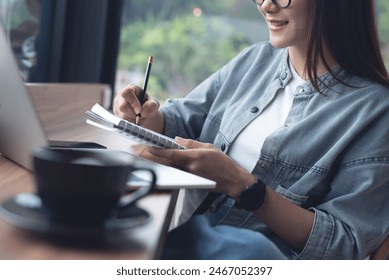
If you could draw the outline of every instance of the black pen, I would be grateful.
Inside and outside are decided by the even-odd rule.
[[[142,106],[144,102],[145,97],[147,89],[148,83],[149,78],[152,64],[153,60],[153,56],[149,56],[148,62],[144,79],[143,89],[140,96],[139,97],[140,105]],[[139,113],[136,117],[136,125],[138,125],[139,121],[139,120],[141,116]]]

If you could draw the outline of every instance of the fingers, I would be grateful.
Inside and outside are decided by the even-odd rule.
[[[187,163],[191,155],[187,153],[182,153],[180,152],[184,152],[183,150],[171,149],[165,149],[161,148],[149,147],[147,150],[152,157],[154,161],[158,162],[162,162],[167,165],[180,169],[187,171],[189,171],[187,165]],[[187,152],[190,150],[186,150],[185,152]]]
[[[146,100],[142,107],[141,108],[140,114],[141,120],[144,119],[149,119],[151,118],[157,113],[160,106],[159,102],[158,101],[147,96]]]
[[[152,147],[148,147],[147,151],[152,155],[159,158],[169,159],[173,160],[173,157],[175,153],[176,152],[179,150],[171,149],[167,149]]]
[[[123,89],[120,94],[123,99],[123,102],[122,106],[129,105],[131,106],[132,110],[135,114],[135,115],[140,114],[141,110],[141,105],[139,99],[138,99],[142,92],[142,89],[139,87],[130,85]],[[145,99],[146,101],[146,96]]]
[[[131,152],[136,155],[149,160],[159,163],[167,165],[171,165],[172,164],[170,160],[165,159],[161,157],[158,157],[150,153],[149,150],[148,146],[147,146],[140,144],[136,144],[138,145],[133,145],[131,148]]]
[[[138,97],[141,93],[142,89],[134,85],[129,85],[118,92],[114,100],[114,104],[113,111],[115,115],[119,117],[131,121],[135,121],[136,115],[140,112],[141,108],[140,101],[139,103]]]
[[[140,144],[136,144],[131,146],[131,153],[137,156],[142,157],[146,157],[148,152],[147,151],[147,146]]]
[[[189,149],[215,149],[215,148],[212,144],[199,142],[191,139],[186,139],[179,137],[175,137],[175,141],[179,144],[184,146]]]
[[[136,120],[137,115],[141,114],[140,115],[143,120],[150,118],[156,114],[158,110],[160,105],[158,101],[151,98],[146,94],[145,99],[143,106],[142,107],[138,98],[142,94],[142,89],[135,85],[130,84],[120,91],[119,91],[114,100],[114,104],[113,111],[115,115],[119,117],[127,120],[133,122]]]
[[[212,144],[204,143],[189,139],[184,139],[179,137],[175,137],[176,142],[188,148],[188,150],[169,149],[165,149],[150,147],[148,148],[148,152],[155,157],[162,159],[165,161],[169,161],[172,166],[194,173],[196,173],[207,159],[205,158],[213,151],[218,151]]]

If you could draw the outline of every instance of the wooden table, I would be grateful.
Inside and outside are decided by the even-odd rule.
[[[17,228],[0,217],[0,259],[7,259],[11,260],[20,259],[26,260],[31,259],[47,260],[52,259],[70,259],[75,260],[86,259],[90,260],[101,259],[159,259],[165,235],[171,220],[178,192],[155,192],[138,201],[138,205],[150,213],[153,218],[147,224],[127,231],[119,236],[112,236],[108,239],[98,243],[78,242],[64,240],[50,239],[44,235],[36,234]],[[127,139],[90,126],[85,123],[85,116],[71,114],[69,118],[64,118],[45,127],[46,132],[50,139],[57,140],[84,141],[93,141],[106,146],[110,149],[128,150],[130,145]],[[33,173],[0,156],[0,202],[10,198],[21,192],[34,192]]]

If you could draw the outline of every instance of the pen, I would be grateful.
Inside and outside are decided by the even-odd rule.
[[[139,99],[141,106],[143,105],[147,89],[148,83],[149,78],[152,64],[153,60],[153,56],[149,56],[148,62],[144,79],[143,89],[140,96],[139,95]],[[138,125],[140,117],[140,115],[139,113],[136,117],[136,125]]]

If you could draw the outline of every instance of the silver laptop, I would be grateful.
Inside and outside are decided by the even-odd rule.
[[[52,146],[45,134],[39,118],[19,72],[14,56],[5,37],[4,31],[0,25],[0,129],[0,153],[7,158],[27,169],[32,170],[31,150],[37,146]],[[159,164],[135,156],[137,166],[146,166],[155,170],[157,177],[157,189],[163,189],[194,188],[211,189],[215,187],[215,182],[174,168]],[[146,179],[144,174],[140,173],[130,177],[129,184],[135,186],[142,185],[142,180]],[[76,147],[85,148],[93,148],[93,142],[86,145],[81,144]],[[69,142],[71,146],[74,142]]]

